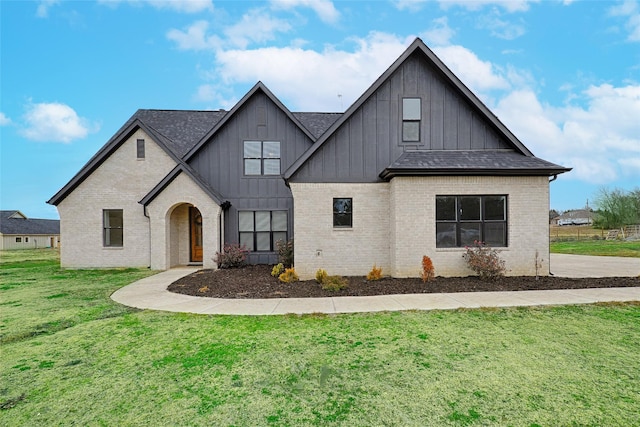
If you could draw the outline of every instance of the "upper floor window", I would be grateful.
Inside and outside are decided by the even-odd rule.
[[[472,246],[475,241],[483,242],[490,246],[497,247],[507,247],[507,195],[497,195],[479,196],[472,195],[468,196],[436,196],[436,248]]]
[[[421,98],[402,98],[402,142],[416,142],[420,141],[421,108]]]
[[[145,140],[143,139],[137,139],[137,159],[144,159],[145,157]]]
[[[244,141],[243,153],[244,163],[244,175],[280,175],[280,142],[276,141]]]
[[[119,209],[105,209],[103,212],[103,245],[106,247],[123,247],[123,210]]]
[[[333,224],[334,228],[351,228],[353,223],[352,208],[352,198],[333,198]]]

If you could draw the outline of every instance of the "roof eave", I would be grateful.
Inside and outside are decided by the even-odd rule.
[[[564,168],[542,169],[532,168],[508,169],[464,168],[466,169],[454,168],[424,169],[416,168],[386,168],[378,175],[381,179],[388,181],[397,176],[552,176],[561,174],[570,171],[572,168]]]

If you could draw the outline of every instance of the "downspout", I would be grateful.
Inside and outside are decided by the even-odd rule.
[[[549,261],[549,275],[552,276],[554,275],[551,271],[550,248],[548,244],[547,249],[547,253]],[[552,176],[554,177],[549,180],[549,184],[557,179],[558,175],[559,174],[555,174]],[[549,198],[548,204],[550,210],[550,189],[549,187],[548,200]],[[549,233],[547,230],[547,234],[549,235]],[[547,228],[549,228],[548,225]]]
[[[151,269],[151,241],[151,228],[150,217],[147,210],[147,206],[145,204],[143,207],[143,212],[144,216],[148,219],[148,233],[149,245],[148,264],[148,268]]]

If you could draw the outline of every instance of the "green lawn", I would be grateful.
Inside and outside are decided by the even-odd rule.
[[[617,241],[595,240],[584,240],[580,241],[550,242],[550,249],[552,253],[574,254],[581,255],[608,256],[635,257],[640,257],[640,241]]]
[[[640,304],[335,315],[237,317],[164,313],[129,309],[112,302],[107,295],[124,284],[150,273],[142,270],[60,271],[54,258],[41,255],[8,258],[1,254],[0,425],[143,425],[264,426],[337,425],[360,426],[490,425],[503,426],[617,426],[640,425],[640,364]]]

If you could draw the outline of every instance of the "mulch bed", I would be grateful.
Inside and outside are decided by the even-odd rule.
[[[395,294],[446,293],[461,292],[537,290],[624,287],[640,286],[640,277],[593,278],[581,279],[577,278],[541,277],[505,277],[492,281],[483,281],[476,277],[457,277],[451,278],[437,277],[424,284],[420,278],[405,278],[401,279],[386,277],[376,281],[367,281],[365,277],[347,277],[348,287],[339,291],[326,291],[314,280],[285,283],[270,275],[272,266],[254,265],[236,269],[202,270],[182,278],[170,285],[168,291],[195,296],[244,299],[261,298],[294,298],[348,296],[363,296]]]

